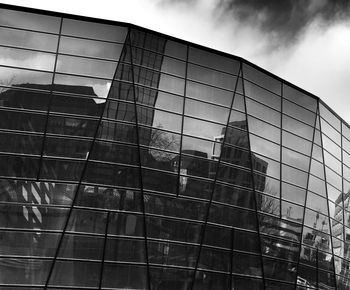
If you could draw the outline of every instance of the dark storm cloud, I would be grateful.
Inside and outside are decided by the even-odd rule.
[[[327,25],[350,17],[350,0],[218,0],[216,7],[216,12],[220,17],[232,17],[234,20],[246,25],[253,26],[270,36],[277,38],[281,41],[287,43],[295,41],[308,25],[315,20],[320,20],[323,24]]]

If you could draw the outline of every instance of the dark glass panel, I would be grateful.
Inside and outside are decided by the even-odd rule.
[[[202,290],[221,289],[229,289],[230,281],[230,276],[218,273],[212,272],[208,272],[197,270],[196,273],[195,280],[193,285],[193,289],[196,290]]]
[[[132,62],[134,65],[138,65],[152,69],[159,71],[160,71],[161,66],[164,59],[164,58],[163,54],[160,54],[152,51],[139,48],[135,47],[132,47]]]
[[[209,199],[212,192],[213,181],[211,180],[207,180],[199,179],[189,176],[180,176],[179,179],[179,195],[194,197],[208,200]],[[180,172],[181,174],[181,170],[180,168]]]
[[[237,60],[216,54],[216,53],[205,51],[205,50],[192,47],[189,47],[189,52],[188,61],[203,65],[212,68],[228,72],[237,75],[238,73],[239,67],[239,63]]]
[[[119,42],[124,42],[126,36],[127,30],[125,27],[119,27],[119,26],[103,24],[94,22],[82,21],[65,18],[64,17],[62,27],[62,34],[66,34],[76,36],[89,38],[93,38],[107,40]]]
[[[25,157],[10,156],[0,155],[0,176],[11,177],[17,177],[36,178],[39,167],[39,158]]]
[[[253,230],[256,230],[256,212],[241,209],[222,205],[216,204],[212,204],[210,208],[209,218],[209,222],[228,226],[237,228]]]
[[[62,73],[67,73],[84,75],[100,77],[112,79],[114,74],[118,63],[101,60],[96,60],[71,56],[59,55],[57,61],[57,66],[56,71]]]
[[[47,85],[52,83],[52,73],[27,70],[18,68],[14,68],[2,67],[0,65],[0,82],[2,86],[16,87],[45,90],[51,90],[51,85]]]
[[[60,17],[55,17],[39,14],[5,9],[1,8],[0,11],[0,24],[6,26],[42,31],[58,33],[60,24]]]
[[[178,156],[177,154],[166,151],[162,151],[153,149],[145,149],[143,147],[140,151],[141,164],[143,167],[147,167],[171,172],[177,172],[175,163],[178,161]]]
[[[161,67],[161,71],[167,73],[173,74],[184,78],[185,77],[186,63],[169,57],[164,56],[162,60]]]
[[[90,96],[104,99],[107,97],[109,90],[111,86],[111,80],[100,79],[85,77],[66,75],[56,73],[54,83],[55,83],[54,90],[59,92],[77,94]]]
[[[230,260],[231,255],[231,251],[225,250],[208,248],[202,247],[200,252],[198,266],[199,269],[206,269],[224,272],[230,272],[231,261]]]
[[[306,194],[306,190],[289,184],[282,182],[282,198],[287,200],[292,201],[296,203],[304,205],[305,201]]]
[[[155,241],[147,241],[148,253],[148,260],[150,264],[161,265],[167,265],[185,267],[195,267],[198,254],[198,246],[180,244],[176,244],[167,242]]]
[[[289,240],[281,239],[276,238],[267,236],[263,236],[261,239],[262,247],[262,254],[265,255],[272,257],[276,257],[287,261],[292,261],[297,262],[297,261],[299,257],[299,244],[294,242],[294,241],[289,238]],[[285,233],[282,234],[286,234],[286,231]]]
[[[113,261],[130,262],[145,262],[145,239],[137,240],[121,238],[115,239],[117,238],[108,238],[106,242],[105,257],[105,261]]]
[[[175,174],[164,172],[156,171],[154,170],[142,169],[142,177],[143,187],[144,189],[157,191],[169,193],[177,193],[177,175]]]
[[[280,160],[280,146],[265,139],[263,139],[257,136],[250,134],[250,142],[251,150],[256,153],[264,155],[270,158],[272,158],[276,160]]]
[[[193,156],[189,156],[185,155],[187,152],[183,150],[183,154],[181,158],[180,165],[180,174],[214,179],[214,177],[216,170],[217,162],[209,159],[205,158],[199,154],[194,154],[197,152],[188,152]],[[181,185],[185,186],[187,185],[183,184]],[[174,165],[175,166],[178,164]]]
[[[159,239],[166,240],[178,241],[190,243],[200,243],[202,230],[203,225],[198,223],[164,218],[146,216],[146,220],[147,234],[149,238]],[[223,240],[215,239],[215,244],[223,244],[227,242]],[[210,229],[212,226],[207,225],[206,229],[208,233],[212,232]],[[205,243],[210,243],[205,237]],[[211,236],[207,238],[213,239],[215,237]],[[221,229],[219,233],[223,233]],[[221,235],[225,236],[224,234]]]
[[[282,131],[282,144],[287,147],[289,147],[294,150],[298,151],[304,154],[309,156],[311,153],[311,149],[312,143],[302,138],[287,132],[288,131]]]
[[[234,250],[243,251],[251,253],[260,253],[260,243],[258,234],[253,232],[248,232],[232,229],[233,233],[233,248]]]
[[[139,152],[136,146],[129,145],[125,145],[114,143],[109,142],[95,141],[94,146],[91,152],[90,157],[91,160],[111,162],[120,163],[128,165],[137,165],[139,160]]]
[[[46,257],[54,257],[56,249],[60,236],[59,234],[32,232],[20,232],[0,230],[0,239],[1,255],[7,255],[23,257],[29,256]],[[16,260],[18,259],[13,258],[12,261]]]
[[[89,186],[80,186],[77,198],[75,202],[76,206],[80,206],[96,208],[101,208],[119,210],[137,212],[141,212],[141,203],[142,201],[140,192],[131,190],[112,188],[93,186]]]
[[[114,77],[115,80],[121,80],[131,82],[135,81],[135,83],[147,84],[152,81],[152,78],[154,78],[154,82],[158,83],[157,82],[158,76],[159,78],[159,73],[154,71],[143,69],[140,67],[134,66],[133,68],[131,65],[119,62],[117,68],[116,73]],[[140,72],[141,68],[144,74],[148,71],[150,72],[149,80],[145,79],[144,78],[142,82],[138,79],[142,76],[139,76]],[[133,74],[135,70],[135,74],[133,77]],[[134,81],[134,77],[135,75],[135,80]]]
[[[213,194],[213,200],[216,201],[227,204],[229,204],[241,207],[254,209],[255,207],[255,202],[254,195],[253,191],[234,187],[230,187],[226,185],[222,185],[216,182],[215,187]]]
[[[225,106],[230,107],[232,102],[233,94],[232,92],[209,86],[190,81],[187,81],[186,86],[186,96],[197,99],[217,104],[220,104]]]
[[[164,74],[162,73],[158,82],[155,86],[162,90],[172,93],[182,95],[180,96],[184,95],[184,86],[185,82],[183,79],[166,74]]]
[[[260,256],[246,254],[242,253],[234,252],[232,258],[232,273],[236,274],[240,274],[254,276],[260,277],[262,276],[261,267],[261,260]]]
[[[164,54],[175,57],[183,59],[186,59],[187,51],[187,45],[185,45],[181,43],[170,40],[166,40],[165,48],[164,50]]]
[[[216,173],[214,170],[210,172],[210,177],[214,179],[215,178],[220,181],[221,181],[232,184],[237,185],[251,189],[253,185],[252,182],[251,172],[240,168],[228,166],[221,163],[219,163],[219,166]]]
[[[297,283],[298,287],[302,290],[315,289],[316,289],[317,281],[316,275],[317,271],[315,267],[314,269],[315,263],[313,260],[311,263],[307,260],[305,262],[302,258],[298,266],[298,270],[297,275],[298,273],[297,279]],[[310,248],[302,246],[304,247],[301,248],[302,252],[306,252],[307,255],[310,256],[311,250]],[[301,264],[304,263],[306,264]]]
[[[13,181],[4,179],[0,181],[0,185],[1,189],[0,194],[0,200],[3,202],[14,202],[42,204],[70,205],[74,195],[76,189],[76,185],[68,184],[63,184],[44,182],[18,181]]]
[[[104,239],[100,237],[92,237],[80,235],[64,234],[62,242],[58,254],[58,258],[68,258],[85,259],[102,260],[102,254],[104,242]],[[80,228],[79,224],[76,230],[80,232]],[[90,223],[92,222],[94,214],[93,216],[92,214]],[[68,231],[70,228],[69,224]]]
[[[234,90],[236,85],[236,81],[237,77],[224,73],[213,70],[189,63],[188,65],[187,76],[188,78],[193,80],[202,82],[203,83],[230,90]]]
[[[187,98],[186,100],[185,98],[185,114],[191,116],[196,117],[210,121],[219,122],[217,123],[227,124],[229,112],[229,109],[205,103],[200,102],[193,100]]]
[[[250,168],[251,166],[249,156],[249,152],[245,150],[236,147],[230,146],[225,143],[224,143],[221,148],[221,162],[224,162],[229,163],[233,165],[244,166],[242,167]]]
[[[277,143],[280,143],[281,132],[280,128],[275,127],[271,125],[253,117],[249,116],[248,115],[247,121],[248,119],[249,132],[260,136]]]
[[[85,262],[77,261],[55,261],[53,271],[51,277],[49,281],[49,285],[62,286],[74,286],[93,287],[97,287],[100,279],[100,263]]]
[[[0,125],[1,129],[17,130],[22,131],[39,132],[43,132],[44,130],[46,115],[42,114],[36,114],[24,112],[19,112],[0,110],[0,121],[1,119]]]
[[[49,133],[64,135],[71,135],[78,136],[91,137],[95,135],[96,128],[98,121],[96,120],[86,119],[71,117],[66,117],[56,116],[50,115],[48,120],[47,131]]]
[[[0,106],[3,107],[17,108],[35,110],[43,111],[47,112],[50,95],[46,92],[30,90],[17,89],[13,87],[8,89],[6,88],[0,88]],[[42,89],[49,90],[51,85],[38,86],[34,85],[25,84],[21,86],[22,88],[37,89]]]
[[[83,181],[88,182],[107,185],[118,186],[123,186],[137,188],[139,187],[140,177],[139,175],[140,173],[138,168],[130,167],[119,165],[114,165],[92,162],[88,162],[84,177],[83,176]]]
[[[52,71],[54,67],[55,55],[50,53],[46,53],[27,50],[14,48],[0,47],[0,55],[2,55],[1,65],[14,66],[18,67],[31,69]]]
[[[317,103],[317,99],[310,96],[288,85],[284,84],[283,85],[283,97],[289,101],[291,101],[299,105],[303,108],[305,108],[311,110],[312,112],[316,112]],[[295,110],[292,116],[293,116],[297,114]],[[314,124],[309,124],[312,125]]]
[[[186,154],[190,155],[206,157],[210,158],[210,157],[218,159],[220,157],[221,149],[221,144],[218,142],[214,142],[191,137],[187,136],[183,136],[182,143],[182,149]],[[221,141],[222,143],[222,140],[218,140]]]
[[[100,124],[96,137],[101,139],[114,141],[118,141],[130,143],[137,143],[136,126],[133,124],[122,123],[112,122],[102,121]]]
[[[114,213],[109,214],[108,229],[108,234],[111,235],[125,236],[129,236],[144,237],[144,217],[140,215],[134,214]]]
[[[135,116],[135,109],[134,98],[133,94],[134,90],[132,89],[131,85],[118,82],[114,82],[111,89],[110,98],[119,100],[118,101],[110,100],[107,101],[104,110],[103,114],[103,118],[109,118],[107,119],[135,122],[136,117]],[[128,101],[121,101],[126,100]]]
[[[273,124],[280,127],[281,121],[281,114],[277,111],[272,109],[249,98],[246,98],[247,113],[254,116],[259,118],[265,121]]]
[[[234,288],[232,289],[243,290],[250,289],[261,290],[265,289],[264,286],[263,282],[262,280],[245,277],[239,277],[234,276],[232,279],[232,285]]]
[[[283,115],[283,121],[282,119],[283,128],[295,134],[305,138],[311,141],[313,140],[313,135],[314,129],[311,127],[293,118]]]
[[[282,104],[283,109],[283,113],[288,114],[288,115],[297,119],[304,122],[313,127],[315,124],[315,117],[316,117],[315,113],[305,109],[304,107],[298,106],[298,105],[288,101],[285,99],[283,99],[283,106]]]
[[[295,282],[296,277],[296,273],[295,270],[296,264],[295,262],[291,262],[276,260],[265,258],[263,258],[264,268],[264,274],[266,278],[271,278],[280,280],[284,281]]]
[[[165,196],[153,194],[148,194],[144,196],[147,201],[145,204],[145,212],[147,213],[165,216],[172,217],[194,220],[194,221],[199,220],[199,221],[204,220],[205,216],[207,212],[207,203],[199,200],[192,200],[184,198],[173,196]]]
[[[279,95],[281,94],[281,83],[280,81],[261,71],[252,67],[252,66],[243,63],[243,77],[275,93]]]
[[[9,133],[4,133],[0,132],[0,152],[10,152],[14,153],[25,154],[40,155],[41,151],[42,141],[42,137],[40,136],[19,134]]]
[[[91,140],[81,140],[69,138],[62,138],[46,136],[46,141],[44,149],[44,156],[63,157],[69,157],[82,159],[86,159],[87,155],[91,148]]]
[[[107,214],[106,212],[95,211],[82,209],[73,209],[67,226],[66,231],[72,232],[87,233],[92,233],[103,234],[106,232]]]
[[[188,270],[179,268],[179,269],[166,268],[154,267],[150,267],[150,279],[151,289],[165,289],[170,290],[189,289],[192,284],[193,274],[194,270]],[[142,289],[146,289],[145,285]],[[139,289],[141,288],[136,288]]]
[[[103,58],[115,60],[119,60],[119,58],[122,52],[123,46],[119,44],[106,42],[89,40],[85,39],[81,39],[70,37],[66,37],[62,36],[60,39],[60,45],[59,52],[81,56],[86,56],[99,58]]]
[[[68,209],[64,208],[60,208],[50,207],[39,205],[30,204],[25,206],[19,205],[1,205],[1,228],[10,228],[31,230],[35,230],[35,232],[31,232],[33,239],[40,241],[40,230],[62,230],[66,221]]]
[[[206,224],[204,230],[204,232],[203,245],[207,245],[217,247],[224,248],[230,250],[232,247],[232,229],[224,227],[215,226],[210,224]],[[235,239],[237,240],[239,244],[239,238]]]
[[[5,45],[19,47],[55,52],[57,48],[58,36],[54,35],[47,34],[34,32],[30,31],[26,31],[10,28],[0,27],[0,36],[1,34],[0,44]]]
[[[278,196],[278,192],[276,192],[272,189],[268,188],[264,188],[264,194],[256,193],[257,210],[262,212],[267,213],[271,215],[279,216],[281,211],[280,204],[280,200],[274,197]]]
[[[282,147],[282,162],[289,165],[296,167],[305,171],[308,171],[309,169],[310,160],[309,156],[306,156],[299,153],[295,151]]]
[[[45,285],[48,275],[49,270],[52,262],[48,260],[30,259],[14,258],[0,258],[0,284],[13,284],[17,286],[10,289],[29,289],[27,288],[19,288],[17,285]],[[3,289],[5,288],[2,286],[0,287]],[[35,287],[34,289],[39,289]]]
[[[248,138],[248,133],[242,130],[247,130],[247,124],[244,120],[244,122],[230,123],[229,125],[233,126],[233,127],[222,128],[222,134],[226,134],[224,136],[224,144],[227,144],[247,149],[249,149]],[[215,138],[215,140],[221,142],[223,136],[219,136]]]
[[[164,131],[157,128],[139,127],[139,139],[140,145],[142,145],[150,147],[149,152],[152,156],[158,160],[162,160],[164,158],[168,160],[173,157],[173,153],[168,152],[163,152],[152,149],[155,148],[175,152],[179,152],[180,140],[180,134]]]
[[[80,180],[84,164],[82,161],[57,160],[53,160],[44,158],[43,161],[41,173],[40,178],[47,179],[61,180],[70,181],[78,181]]]

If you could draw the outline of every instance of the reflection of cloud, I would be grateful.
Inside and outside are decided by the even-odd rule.
[[[100,84],[94,83],[96,84],[90,84],[89,86],[93,87],[93,89],[96,95],[100,98],[103,98],[101,99],[94,99],[96,103],[102,103],[106,101],[103,99],[107,98],[107,96],[111,86],[111,82],[108,82],[104,84]]]
[[[0,64],[5,65],[13,66],[21,68],[26,68],[51,71],[53,70],[54,62],[54,55],[36,53],[32,53],[26,57],[23,57],[23,55],[21,55],[21,51],[18,51],[18,53],[10,55],[0,57]],[[3,52],[2,48],[0,51],[3,53]]]

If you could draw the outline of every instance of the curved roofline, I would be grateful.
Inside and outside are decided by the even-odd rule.
[[[28,12],[45,15],[80,20],[112,25],[117,25],[129,28],[133,28],[139,30],[150,33],[178,42],[210,52],[219,55],[235,59],[249,65],[258,70],[276,79],[282,83],[291,87],[319,101],[339,119],[350,128],[350,125],[331,108],[319,97],[284,79],[257,65],[239,56],[231,54],[188,41],[172,36],[146,28],[136,25],[131,23],[92,17],[88,16],[84,16],[66,13],[26,7],[9,4],[0,3],[0,8],[19,11]]]

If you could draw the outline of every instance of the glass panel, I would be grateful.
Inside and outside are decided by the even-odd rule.
[[[225,108],[205,103],[200,102],[186,98],[185,101],[185,114],[196,117],[204,119],[210,121],[218,122],[219,123],[226,124],[228,120],[229,110],[228,108]]]
[[[248,120],[249,132],[253,133],[261,137],[263,137],[271,141],[273,141],[277,143],[280,143],[281,132],[280,128],[275,127],[268,124],[258,119],[248,116]]]
[[[234,252],[233,254],[232,261],[232,271],[233,273],[249,275],[254,276],[262,276],[261,267],[261,258],[258,256],[239,253]]]
[[[265,121],[273,124],[279,127],[280,127],[281,121],[281,114],[277,111],[272,109],[249,98],[246,98],[247,113],[254,116],[259,118]]]
[[[327,137],[328,137],[339,146],[341,146],[341,134],[337,131],[336,131],[334,127],[333,127],[328,123],[329,119],[327,122],[325,121],[321,118],[321,130],[323,134],[327,135]]]
[[[97,138],[108,140],[126,142],[131,143],[135,143],[136,145],[137,139],[136,132],[137,127],[133,124],[126,124],[114,122],[110,122],[102,121],[98,129]]]
[[[244,83],[245,95],[251,98],[269,106],[279,111],[281,110],[281,101],[280,97],[250,82],[246,81],[244,81]]]
[[[52,73],[44,72],[33,71],[21,69],[9,68],[0,66],[0,82],[2,86],[8,86],[8,87],[12,86],[24,88],[44,90],[51,90],[51,85],[52,79]]]
[[[0,126],[2,129],[17,130],[21,131],[38,132],[43,132],[46,120],[46,116],[42,114],[35,114],[23,112],[6,111],[0,110]]]
[[[322,133],[322,140],[323,148],[325,149],[333,155],[340,160],[341,160],[341,148],[332,141],[332,139],[330,139],[324,135]],[[325,151],[324,150],[324,154],[330,154]],[[325,164],[329,165],[327,163]],[[326,160],[324,161],[327,162]],[[326,157],[324,158],[326,159]]]
[[[66,34],[76,36],[91,38],[101,39],[119,42],[124,42],[127,31],[126,28],[113,25],[110,25],[93,22],[82,21],[65,18],[64,17],[62,27],[62,34]]]
[[[106,242],[105,257],[105,261],[109,261],[134,262],[145,262],[145,239],[140,240],[136,240],[121,238],[116,239],[112,238],[108,238]]]
[[[282,162],[289,165],[296,167],[305,171],[308,171],[309,169],[310,160],[308,156],[303,155],[295,151],[290,150],[286,148],[282,147]]]
[[[141,215],[133,214],[117,213],[113,213],[109,215],[108,230],[109,235],[127,236],[134,237],[144,237],[144,227],[143,229],[144,221],[144,217]]]
[[[111,80],[97,79],[84,77],[65,75],[59,74],[55,74],[55,78],[54,82],[55,82],[54,90],[60,92],[78,94],[91,96],[93,97],[106,98],[110,89],[111,85]]]
[[[62,53],[72,54],[80,56],[86,56],[116,60],[119,60],[123,47],[122,45],[118,44],[99,41],[88,40],[86,39],[81,39],[70,37],[66,37],[62,36],[60,39],[60,45],[59,52]]]
[[[312,144],[311,142],[301,138],[297,136],[282,130],[282,144],[287,147],[289,147],[304,154],[309,156],[311,153],[311,148]]]
[[[106,212],[87,210],[77,209],[73,209],[71,214],[69,220],[66,230],[70,232],[88,233],[101,234],[105,234],[106,230],[107,218],[107,214]]]
[[[26,154],[39,155],[41,154],[42,140],[41,136],[19,134],[3,133],[0,132],[0,152],[9,152],[13,153]]]
[[[203,65],[208,67],[213,68],[231,73],[237,75],[239,68],[239,62],[231,58],[219,55],[218,54],[206,51],[205,50],[192,47],[189,47],[189,52],[188,61]]]
[[[314,126],[315,124],[315,117],[316,117],[315,113],[309,111],[302,107],[295,104],[284,99],[283,102],[283,112],[288,115],[304,122],[310,125],[310,126]],[[310,97],[305,97],[308,98]]]
[[[282,210],[281,208],[282,213],[282,217],[286,219],[293,219],[293,221],[297,222],[302,223],[303,219],[304,209],[305,208],[288,202],[282,201]],[[294,249],[294,251],[298,253],[299,249],[297,250]],[[295,247],[297,247],[296,244]]]
[[[73,261],[55,261],[55,262],[49,285],[66,286],[75,286],[96,287],[98,286],[100,269],[101,265],[98,263],[87,262]]]
[[[44,158],[43,161],[41,175],[40,177],[44,179],[52,179],[57,180],[55,179],[61,180],[78,181],[80,180],[84,164],[82,161],[57,160],[51,160]]]
[[[94,146],[91,153],[90,159],[92,160],[112,162],[125,164],[130,165],[137,165],[139,161],[139,152],[137,147],[135,146],[118,144],[114,143],[98,141],[94,141]]]
[[[1,61],[1,65],[14,66],[31,69],[52,71],[54,67],[55,55],[50,53],[37,52],[28,50],[4,47],[0,47],[0,55],[2,55]]]
[[[326,197],[326,193],[325,184],[324,180],[322,180],[310,174],[309,179],[308,189],[324,197]]]
[[[281,82],[278,80],[261,71],[256,69],[251,66],[244,63],[243,64],[243,70],[244,78],[245,78],[269,90],[279,95],[281,94]]]
[[[60,24],[60,18],[56,17],[48,16],[40,14],[29,13],[20,11],[11,10],[0,8],[0,24],[5,26],[9,26],[27,29],[50,32],[58,33]]]
[[[313,128],[302,123],[292,118],[288,117],[285,115],[283,115],[283,121],[282,119],[283,128],[291,132],[307,139],[311,141],[313,140],[313,134],[314,130]]]
[[[1,156],[0,154],[0,176],[15,177],[17,177],[36,178],[39,167],[39,158],[20,157],[12,156]]]
[[[57,62],[57,69],[56,67],[57,72],[66,73],[85,75],[94,76],[112,79],[114,75],[117,65],[117,63],[113,62],[83,58],[62,55],[58,55]]]
[[[164,72],[176,75],[184,78],[185,76],[186,65],[185,62],[182,62],[175,59],[164,56],[162,60],[161,71]]]
[[[0,33],[1,37],[0,40],[0,44],[4,45],[21,47],[26,48],[42,50],[46,51],[55,52],[57,48],[58,36],[49,34],[39,33],[28,31],[24,31],[10,28],[0,27]]]
[[[172,290],[185,289],[189,289],[192,284],[192,280],[194,276],[194,271],[192,270],[181,269],[181,268],[177,269],[153,267],[150,267],[150,277],[151,289],[163,289]],[[145,285],[143,288],[136,288],[139,289],[148,289]],[[193,282],[195,287],[196,282]]]
[[[306,190],[289,184],[282,182],[282,198],[288,200],[304,205],[305,201],[306,194]]]
[[[233,90],[235,89],[236,81],[236,77],[231,75],[213,70],[195,65],[189,63],[188,66],[187,77],[190,79],[202,82],[203,83],[226,89]]]
[[[137,112],[138,116],[137,120],[139,124],[145,125],[152,126],[158,129],[162,129],[171,131],[176,132],[181,132],[182,116],[180,115],[174,114],[162,111],[147,107],[137,106]]]
[[[336,115],[332,112],[321,102],[320,101],[319,108],[320,112],[320,116],[325,120],[333,127],[339,132],[341,131],[340,128],[340,121]],[[323,123],[322,121],[324,121],[321,118],[321,128]],[[322,127],[322,131],[325,133],[324,129]]]
[[[307,186],[308,175],[307,173],[294,168],[290,167],[286,165],[282,165],[282,176],[283,180],[302,187],[306,188]]]
[[[175,57],[183,59],[186,59],[187,51],[187,45],[185,45],[181,43],[170,40],[167,40],[166,43],[164,51],[164,54]]]
[[[224,105],[225,106],[230,107],[232,102],[233,94],[232,92],[208,86],[204,84],[200,84],[195,82],[189,81],[187,81],[186,86],[186,96],[213,103],[218,104]]]
[[[168,91],[168,92],[177,94],[182,95],[184,94],[184,80],[180,78],[165,74],[161,74],[160,77],[159,83],[157,84],[160,90]]]
[[[316,112],[317,103],[317,99],[310,96],[288,85],[284,84],[283,85],[283,97],[287,99],[289,101],[291,101],[299,105],[303,108],[305,108],[311,110],[312,112]],[[297,113],[295,109],[294,108],[292,116],[295,116]],[[313,126],[313,123],[309,124]],[[298,117],[300,117],[299,114]]]
[[[196,136],[214,141],[223,135],[225,131],[225,126],[199,120],[191,118],[185,117],[184,120],[184,126],[183,130],[184,134],[187,134],[191,136]]]
[[[257,153],[267,156],[276,160],[280,160],[280,146],[274,143],[268,141],[264,139],[258,137],[254,135],[250,134],[250,140],[251,150]]]

